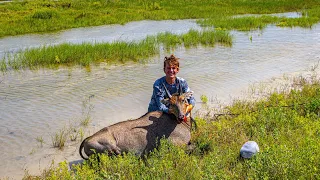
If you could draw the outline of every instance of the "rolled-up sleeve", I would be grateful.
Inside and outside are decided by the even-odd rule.
[[[153,92],[155,93],[154,95],[157,107],[159,107],[159,110],[164,112],[168,113],[168,107],[165,106],[161,101],[164,99],[165,95],[165,91],[164,91],[162,87],[161,89],[161,84],[154,84],[153,88]]]
[[[165,91],[163,87],[162,86],[163,78],[159,78],[153,85],[153,92],[150,103],[149,102],[148,112],[157,111],[162,111],[168,113],[168,107],[161,102],[165,97]]]

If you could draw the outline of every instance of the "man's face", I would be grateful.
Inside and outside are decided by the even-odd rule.
[[[164,69],[164,71],[166,75],[166,77],[171,78],[175,77],[178,72],[179,72],[179,68],[175,66],[172,66],[168,64],[167,63]]]

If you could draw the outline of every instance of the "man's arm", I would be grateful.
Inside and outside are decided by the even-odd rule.
[[[158,106],[159,110],[164,112],[169,113],[169,111],[168,107],[164,105],[161,101],[163,100],[165,95],[165,92],[162,88],[161,90],[161,85],[160,83],[158,84],[154,84],[153,90],[155,98],[156,104]]]

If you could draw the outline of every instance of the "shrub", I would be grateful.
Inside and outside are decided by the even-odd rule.
[[[39,10],[41,11],[36,11],[32,16],[32,18],[37,19],[51,19],[58,16],[58,13],[56,11],[52,10]]]

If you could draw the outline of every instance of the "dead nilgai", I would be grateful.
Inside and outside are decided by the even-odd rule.
[[[169,105],[169,108],[172,109],[174,115],[172,115],[158,111],[148,113],[137,119],[120,122],[104,128],[83,140],[78,151],[83,159],[89,159],[83,155],[82,150],[83,149],[86,155],[89,156],[95,153],[108,153],[109,155],[114,154],[118,155],[124,152],[130,152],[135,154],[141,156],[151,151],[155,148],[162,137],[169,139],[174,145],[187,145],[190,143],[191,135],[191,118],[186,118],[186,109],[188,105],[187,99],[192,95],[192,92],[188,92],[183,94],[179,93],[176,93],[172,95],[166,90],[169,97],[168,99],[163,100],[163,103]]]

